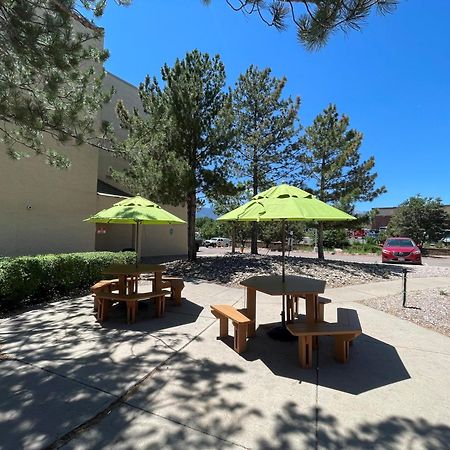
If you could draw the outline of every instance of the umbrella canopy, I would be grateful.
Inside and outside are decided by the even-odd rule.
[[[319,200],[313,195],[296,187],[285,184],[273,187],[265,191],[254,196],[251,201],[225,214],[216,220],[221,221],[283,221],[282,258],[282,279],[285,279],[284,242],[285,228],[285,221],[344,221],[355,220],[356,218]]]
[[[115,204],[111,207],[100,211],[94,215],[83,221],[94,223],[132,224],[137,225],[135,237],[136,265],[140,259],[138,253],[139,230],[139,225],[178,224],[186,223],[185,221],[165,210],[155,203],[148,200],[140,196],[127,198]]]
[[[111,207],[100,211],[94,215],[86,219],[85,222],[98,223],[141,224],[178,224],[185,223],[185,221],[165,210],[155,203],[148,200],[140,196],[131,198],[127,198],[115,204]]]
[[[340,221],[355,220],[355,217],[348,214],[321,201],[311,194],[303,190],[286,184],[282,184],[271,188],[254,196],[251,201],[233,210],[218,218],[219,221],[279,221],[283,220],[292,221]]]

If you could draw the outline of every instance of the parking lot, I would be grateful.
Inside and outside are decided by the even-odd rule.
[[[377,263],[381,263],[381,255],[366,254],[362,255],[348,254],[341,252],[332,253],[330,252],[325,252],[325,258],[331,260],[338,260],[356,262]],[[422,257],[423,265],[426,266],[450,267],[450,257],[436,256]],[[206,247],[201,246],[198,253],[198,257],[205,256],[221,256],[231,252],[231,247],[219,248]],[[316,258],[317,254],[315,252],[295,251],[290,252],[286,252],[286,255],[310,258]],[[272,251],[266,248],[259,248],[259,254],[264,255],[281,255],[281,252],[277,251]],[[250,249],[245,247],[245,253],[249,253]],[[236,251],[240,252],[240,248],[236,248]]]

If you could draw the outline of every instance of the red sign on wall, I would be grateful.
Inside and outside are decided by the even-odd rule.
[[[106,227],[98,227],[96,231],[97,234],[106,234]]]

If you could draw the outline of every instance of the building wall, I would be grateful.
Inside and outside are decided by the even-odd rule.
[[[67,148],[60,147],[59,150],[70,158],[72,166],[65,170],[48,166],[42,157],[34,156],[17,161],[11,159],[6,153],[5,147],[0,143],[0,256],[33,255],[43,253],[53,253],[94,250],[95,235],[83,221],[96,206],[96,197],[98,157],[97,151],[88,146]]]
[[[0,142],[0,256],[10,256],[102,250],[117,251],[133,247],[133,227],[125,225],[106,225],[107,234],[96,234],[96,226],[82,221],[86,218],[120,200],[116,197],[97,195],[97,180],[99,179],[119,189],[124,189],[109,176],[109,168],[122,169],[126,167],[126,162],[114,157],[109,153],[87,145],[79,146],[67,144],[63,146],[51,140],[52,147],[69,157],[73,165],[67,170],[56,169],[46,165],[42,157],[35,156],[17,161],[12,161],[6,153],[6,149]],[[187,254],[187,232],[186,225],[142,226],[142,256],[181,255]],[[115,113],[115,107],[118,100],[122,98],[127,108],[141,108],[137,88],[111,74],[107,74],[104,80],[104,85],[107,90],[114,86],[116,92],[111,102],[105,106],[99,115],[99,121],[106,120],[112,122],[119,139],[127,136],[120,128]],[[181,218],[186,219],[186,209],[182,207],[176,208],[161,206]],[[76,22],[75,29],[85,31],[81,22]],[[103,38],[94,43],[102,48]]]
[[[107,73],[104,79],[103,84],[107,90],[114,88],[115,92],[110,102],[104,106],[101,112],[101,119],[111,123],[114,129],[116,136],[120,139],[125,139],[127,135],[126,131],[121,128],[115,111],[118,100],[122,100],[125,106],[130,109],[136,108],[141,111],[141,103],[139,99],[138,91],[136,87],[117,77],[112,74]],[[126,168],[127,162],[113,156],[113,154],[102,150],[99,153],[99,167],[98,178],[103,181],[119,189],[124,188],[111,177],[110,172],[111,167],[117,170],[122,170]]]

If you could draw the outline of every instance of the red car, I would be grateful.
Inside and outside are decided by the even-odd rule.
[[[404,237],[396,237],[387,239],[384,244],[382,250],[382,263],[391,262],[408,262],[416,264],[422,264],[421,255],[421,251],[417,245],[410,238]]]

